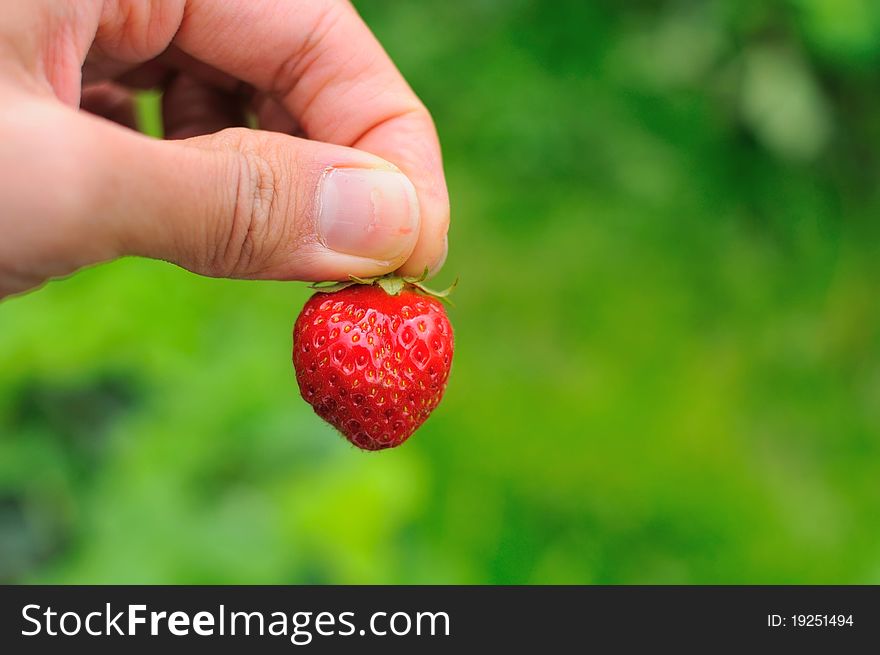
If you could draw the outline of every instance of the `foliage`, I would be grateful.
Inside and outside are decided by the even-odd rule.
[[[638,2],[490,0],[413,3],[372,0],[358,7],[436,117],[445,151],[453,208],[450,256],[441,281],[462,277],[451,312],[458,348],[446,400],[419,433],[399,450],[371,455],[354,450],[319,420],[297,394],[290,358],[290,329],[309,291],[303,284],[206,280],[161,263],[133,259],[99,267],[0,305],[0,579],[31,582],[300,583],[880,583],[880,159],[880,5],[864,0]],[[157,122],[148,97],[144,120]]]

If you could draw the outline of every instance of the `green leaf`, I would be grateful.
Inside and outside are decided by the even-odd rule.
[[[459,279],[457,277],[454,282],[448,287],[441,291],[436,291],[425,286],[419,283],[411,283],[413,287],[414,287],[426,295],[433,297],[451,306],[455,306],[449,297],[452,292],[458,284]]]
[[[357,282],[348,281],[346,282],[322,282],[309,285],[313,290],[322,293],[333,293],[344,289],[354,285]]]
[[[377,283],[387,294],[394,296],[399,294],[403,290],[405,283],[403,278],[397,277],[385,277],[379,279]]]
[[[432,296],[443,299],[448,297],[456,287],[460,279],[456,278],[454,282],[450,286],[445,289],[441,291],[436,291],[429,288],[421,284],[415,284],[415,286],[425,293]]]
[[[392,296],[398,295],[407,287],[413,288],[425,294],[436,298],[451,305],[452,304],[448,297],[457,284],[458,278],[446,289],[438,292],[422,285],[428,274],[428,269],[426,268],[420,276],[406,277],[401,277],[393,273],[382,276],[363,278],[353,275],[349,275],[349,280],[340,282],[330,281],[313,283],[310,287],[320,293],[333,293],[357,285],[370,285],[377,284],[387,293]]]
[[[428,278],[429,272],[429,268],[426,266],[422,273],[418,276],[414,276],[404,277],[403,280],[409,284],[418,285],[422,282]]]

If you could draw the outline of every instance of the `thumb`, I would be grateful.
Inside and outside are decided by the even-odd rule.
[[[374,276],[397,269],[409,256],[418,240],[420,220],[416,191],[409,179],[390,163],[363,151],[279,134],[236,128],[206,136],[172,142],[156,141],[103,123],[95,127],[108,132],[96,142],[106,144],[99,152],[92,189],[96,206],[113,230],[120,254],[133,254],[168,260],[200,274],[221,277],[316,280],[346,279],[349,275]]]

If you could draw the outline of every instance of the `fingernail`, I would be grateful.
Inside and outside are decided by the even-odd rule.
[[[378,260],[393,260],[410,251],[418,234],[419,208],[415,189],[409,179],[401,173],[383,170],[350,168],[336,168],[327,170],[322,178],[319,193],[319,207],[318,230],[324,245],[333,251]]]
[[[429,276],[432,276],[441,270],[445,263],[447,259],[448,255],[448,235],[445,235],[443,241],[443,249],[440,257],[433,266],[429,269]]]

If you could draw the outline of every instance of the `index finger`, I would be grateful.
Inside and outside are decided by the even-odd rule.
[[[433,122],[428,112],[350,3],[340,0],[306,0],[295,2],[279,0],[188,0],[174,43],[182,50],[208,64],[274,95],[298,122],[310,138],[366,150],[394,164],[406,174],[417,189],[421,222],[419,239],[402,272],[413,275],[442,266],[449,219],[449,206],[439,144]]]

